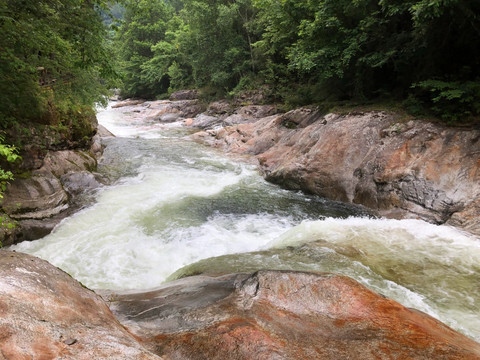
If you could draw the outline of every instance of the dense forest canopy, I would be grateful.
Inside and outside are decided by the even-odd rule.
[[[27,119],[31,121],[49,124],[58,123],[69,113],[81,111],[86,108],[91,108],[95,102],[102,100],[102,95],[106,94],[107,80],[114,76],[110,53],[107,49],[106,38],[106,30],[99,12],[99,8],[108,6],[107,2],[96,0],[46,0],[36,1],[14,0],[0,0],[0,126],[4,128],[9,126],[13,123]]]
[[[126,3],[125,19],[117,38],[120,58],[125,80],[125,95],[154,98],[183,87],[196,87],[220,95],[244,89],[266,87],[275,99],[300,104],[330,100],[363,100],[391,98],[404,101],[411,110],[429,108],[437,115],[451,121],[477,115],[480,111],[480,2],[475,0],[280,0],[133,0]]]
[[[480,109],[480,2],[476,0],[210,0],[125,0],[121,1],[91,0],[0,0],[0,127],[6,128],[21,120],[59,126],[70,114],[85,111],[103,99],[114,79],[121,75],[124,95],[148,98],[164,97],[174,90],[189,87],[197,88],[212,96],[223,96],[243,90],[262,89],[274,100],[297,105],[327,101],[393,99],[403,101],[412,111],[429,108],[433,113],[450,121],[460,120],[479,115]],[[113,45],[109,37],[114,29],[118,29]]]
[[[392,99],[403,101],[411,110],[429,109],[439,116],[451,121],[477,116],[480,112],[480,2],[476,0],[140,0],[108,1],[104,0],[0,0],[0,126],[4,128],[20,119],[49,124],[58,123],[70,113],[86,109],[101,100],[117,75],[121,75],[124,95],[148,98],[164,97],[175,90],[188,87],[198,88],[213,96],[223,96],[243,90],[262,88],[273,100],[298,105],[328,101]],[[118,30],[113,45],[108,37],[114,29]]]

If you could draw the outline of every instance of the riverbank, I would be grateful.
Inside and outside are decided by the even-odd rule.
[[[250,154],[256,157],[266,179],[289,189],[300,190],[330,199],[363,205],[388,218],[416,218],[437,224],[447,224],[455,226],[480,236],[480,131],[451,128],[420,120],[405,120],[395,113],[375,112],[324,115],[314,108],[302,108],[283,114],[261,118],[256,121],[215,128],[193,135],[196,139],[222,149],[228,153]]]
[[[5,193],[1,202],[1,209],[3,216],[16,225],[12,228],[4,227],[0,228],[0,244],[6,246],[23,241],[35,240],[49,234],[60,221],[73,214],[90,201],[84,195],[103,185],[106,181],[96,172],[97,161],[102,154],[103,148],[100,138],[111,135],[104,127],[97,128],[96,119],[91,125],[93,130],[89,137],[84,138],[81,143],[76,142],[70,143],[66,141],[64,145],[42,147],[35,143],[40,136],[36,135],[31,144],[23,149],[22,156],[22,161],[19,165],[15,179],[6,186]]]
[[[397,219],[415,218],[438,224],[449,224],[479,236],[480,230],[480,130],[448,127],[419,119],[410,119],[394,113],[379,111],[324,114],[316,107],[302,108],[280,114],[275,106],[250,104],[242,106],[237,103],[222,101],[211,103],[202,113],[198,107],[196,113],[188,111],[199,100],[186,100],[187,111],[182,110],[183,103],[163,101],[134,104],[127,102],[116,104],[129,112],[136,112],[139,117],[146,116],[160,124],[176,122],[184,126],[202,130],[191,136],[195,140],[220,149],[229,154],[249,155],[256,160],[266,179],[290,190],[300,190],[333,200],[362,205],[381,216]]]
[[[234,101],[218,101],[207,105],[198,99],[195,91],[184,91],[173,95],[172,100],[157,101],[129,100],[116,102],[113,106],[136,115],[132,118],[147,119],[158,126],[181,126],[196,129],[192,139],[220,149],[229,154],[246,155],[255,160],[267,180],[292,190],[299,190],[333,200],[362,205],[380,216],[397,219],[414,218],[437,224],[448,224],[480,236],[480,130],[448,127],[419,119],[413,120],[394,113],[375,111],[325,115],[315,107],[301,108],[283,114],[276,106],[254,104],[261,101],[261,97],[240,98]],[[2,241],[4,245],[26,240],[33,240],[47,235],[61,219],[76,211],[74,198],[86,190],[100,186],[102,180],[95,172],[96,162],[102,151],[101,134],[97,134],[84,149],[53,151],[39,156],[37,151],[24,157],[29,169],[28,176],[19,177],[7,189],[2,207],[19,226],[13,230],[3,230]]]

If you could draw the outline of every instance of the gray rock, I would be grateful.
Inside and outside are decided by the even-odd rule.
[[[75,196],[80,194],[88,190],[92,190],[97,188],[102,185],[97,179],[93,173],[85,171],[79,172],[72,172],[61,176],[60,180],[64,188],[70,195]]]
[[[169,98],[171,101],[188,100],[193,100],[198,99],[198,92],[195,90],[181,90],[171,94]]]
[[[42,170],[50,172],[59,177],[70,172],[77,172],[87,170],[94,170],[97,164],[95,158],[85,151],[73,150],[63,150],[61,151],[52,151],[48,152],[44,159]]]
[[[73,199],[86,190],[90,190],[100,186],[99,180],[90,172],[96,168],[96,160],[88,152],[76,150],[63,150],[61,151],[49,151],[45,157],[41,168],[32,172],[29,177],[18,177],[8,185],[1,204],[3,209],[12,219],[17,220],[17,227],[11,231],[3,235],[5,245],[24,240],[34,240],[47,235],[60,220],[70,214],[67,210],[72,210],[79,207],[73,204]]]
[[[214,127],[219,126],[222,124],[222,120],[214,116],[210,116],[205,114],[198,114],[193,120],[191,127],[193,127],[201,129],[210,129]]]
[[[182,113],[166,113],[161,115],[157,118],[154,120],[166,123],[171,123],[177,121],[179,121],[182,117]]]
[[[13,219],[39,219],[48,217],[57,214],[68,207],[68,197],[61,184],[58,178],[54,176],[51,172],[44,170],[37,170],[27,179],[17,179],[8,185],[2,203],[3,208]]]
[[[362,204],[387,217],[403,218],[416,217],[439,224],[447,222],[480,234],[480,206],[480,131],[449,128],[419,120],[402,122],[396,114],[381,112],[354,113],[345,115],[331,114],[324,116],[316,108],[300,108],[281,115],[271,116],[249,123],[235,124],[224,129],[216,129],[193,135],[198,140],[233,153],[256,155],[267,179],[290,189],[302,190],[335,200]]]
[[[228,101],[224,100],[214,102],[210,103],[207,110],[207,114],[212,116],[217,115],[217,116],[231,113],[233,112],[233,108],[231,104]]]

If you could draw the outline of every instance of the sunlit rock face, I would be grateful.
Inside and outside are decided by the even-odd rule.
[[[480,225],[478,221],[480,189],[480,131],[471,129],[456,129],[418,120],[407,121],[394,114],[383,112],[354,113],[346,115],[331,114],[324,116],[316,109],[298,109],[284,114],[267,117],[253,123],[243,124],[196,134],[195,138],[234,153],[244,153],[256,155],[268,180],[292,189],[300,189],[320,195],[330,199],[362,204],[391,217],[417,217],[436,223],[449,223],[463,228],[475,234],[480,234]]]
[[[110,295],[112,309],[120,321],[136,335],[142,339],[148,348],[159,355],[174,359],[393,359],[480,359],[480,345],[444,325],[426,314],[406,308],[396,302],[374,293],[350,278],[326,273],[312,273],[277,271],[261,271],[253,274],[232,274],[214,278],[204,276],[190,277],[173,282],[158,289],[143,293],[118,293]]]
[[[2,250],[0,254],[0,354],[2,359],[13,359],[17,360],[30,359],[126,359],[158,360],[161,358],[150,353],[141,346],[127,330],[120,325],[102,299],[93,292],[85,288],[67,274],[45,261],[28,255]]]

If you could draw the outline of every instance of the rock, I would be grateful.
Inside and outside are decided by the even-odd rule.
[[[97,164],[95,159],[87,152],[76,150],[64,150],[62,151],[52,151],[48,152],[44,159],[42,170],[50,172],[57,177],[61,177],[61,176],[71,172],[78,172],[88,170],[94,170]]]
[[[97,134],[98,136],[103,137],[113,137],[116,135],[114,135],[107,129],[103,126],[102,125],[98,125]]]
[[[211,116],[204,114],[199,114],[192,121],[190,126],[193,127],[201,129],[207,129],[217,127],[221,125],[223,121],[219,118],[215,116]]]
[[[56,225],[60,222],[63,217],[52,216],[52,217],[40,219],[32,219],[18,220],[17,226],[14,230],[15,233],[10,236],[4,244],[5,245],[10,245],[15,242],[28,241],[39,239],[51,233]]]
[[[195,90],[181,90],[171,94],[169,98],[171,101],[188,100],[194,100],[198,99],[198,92]]]
[[[166,123],[171,123],[177,121],[182,118],[182,114],[180,113],[166,113],[161,115],[155,120]]]
[[[193,117],[205,110],[205,106],[198,100],[180,100],[176,101],[160,100],[158,101],[147,102],[141,105],[143,106],[129,108],[130,111],[139,110],[137,117],[142,118],[150,119],[153,121],[158,121],[169,122],[181,120],[183,118]]]
[[[270,100],[267,94],[268,89],[257,89],[255,90],[250,90],[242,91],[236,94],[233,101],[236,106],[243,106],[247,104],[249,105],[254,104],[262,104],[269,103],[271,99]]]
[[[59,179],[50,172],[45,170],[37,170],[32,173],[31,177],[24,179],[17,179],[8,185],[2,203],[3,209],[14,219],[39,219],[49,217],[58,213],[68,207],[68,197],[63,188]]]
[[[103,137],[104,138],[113,137],[115,136],[107,129],[103,126],[102,125],[98,125],[97,133],[93,136],[92,141],[91,148],[90,146],[89,152],[93,155],[94,159],[100,159],[102,155],[104,150],[104,146],[102,142]]]
[[[102,299],[93,292],[85,288],[67,274],[43,260],[24,254],[0,250],[0,353],[2,359],[80,359],[126,359],[160,360],[161,358],[149,352],[124,328],[117,321]]]
[[[396,217],[416,217],[439,224],[447,222],[464,228],[476,234],[480,234],[477,215],[480,211],[480,131],[449,128],[423,121],[402,121],[394,114],[383,112],[371,112],[346,115],[331,114],[324,116],[314,108],[302,108],[280,115],[267,117],[252,123],[235,125],[229,128],[194,135],[198,140],[234,153],[256,155],[267,179],[290,189],[302,190],[335,200],[358,203],[378,211],[380,215]]]
[[[474,234],[480,234],[480,199],[475,199],[472,203],[468,205],[462,210],[453,214],[451,218],[448,220],[447,224],[458,227],[462,228]]]
[[[112,104],[112,108],[118,108],[122,107],[131,106],[142,104],[146,101],[141,99],[137,100],[133,99],[128,99],[127,100],[120,102],[117,103],[113,105]]]
[[[231,126],[237,124],[248,123],[257,121],[258,119],[273,115],[278,112],[276,107],[272,105],[250,105],[239,108],[233,114],[224,119],[224,125]]]
[[[72,172],[61,176],[60,180],[65,190],[72,196],[76,196],[86,191],[95,189],[103,185],[98,181],[96,176],[92,173],[87,171],[82,171],[80,172]]]
[[[219,100],[221,101],[216,101],[209,104],[207,111],[207,115],[212,115],[210,116],[218,115],[216,116],[232,113],[234,109],[231,103],[226,100]]]
[[[147,348],[158,355],[173,359],[287,359],[291,360],[304,359],[480,359],[480,344],[458,333],[424,313],[406,308],[369,290],[353,280],[340,275],[273,271],[261,271],[254,274],[231,274],[215,278],[199,276],[182,279],[144,293],[116,293],[111,296],[110,307],[122,324],[142,340]]]
[[[181,101],[177,101],[173,103],[172,102],[172,107],[180,112],[181,116],[181,117],[186,118],[194,117],[199,114],[205,111],[205,105],[200,102],[201,101],[195,100],[185,100]]]
[[[96,168],[96,160],[88,152],[77,150],[64,150],[60,151],[49,151],[43,159],[42,167],[23,177],[18,177],[8,185],[1,203],[2,209],[11,218],[17,221],[17,227],[11,231],[7,232],[3,231],[4,245],[9,245],[13,243],[25,240],[34,240],[46,235],[65,217],[71,214],[67,209],[73,210],[73,201],[76,196],[87,190],[91,190],[101,185],[96,176],[90,172]]]

